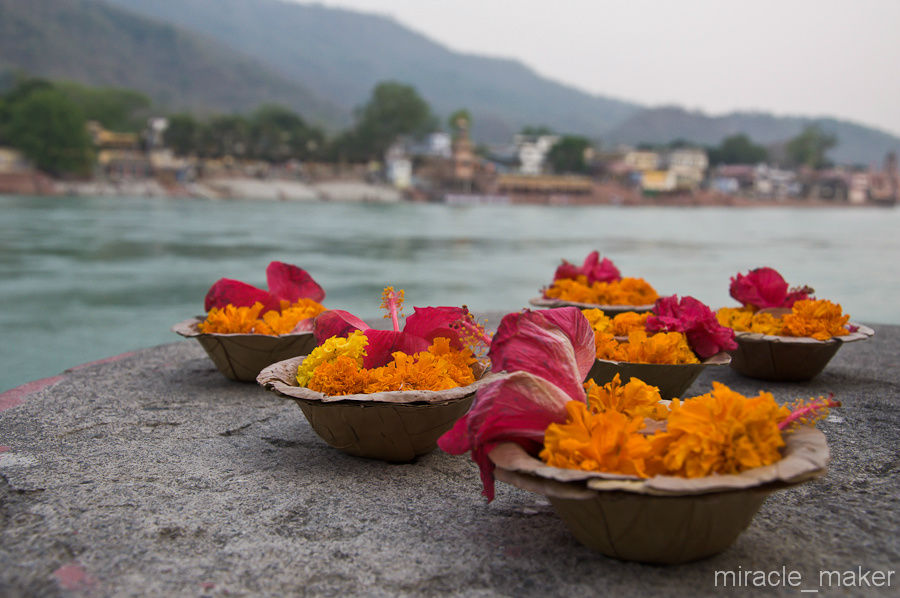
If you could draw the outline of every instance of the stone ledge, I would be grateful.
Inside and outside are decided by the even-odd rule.
[[[805,588],[817,588],[819,570],[896,570],[900,559],[900,506],[900,463],[897,459],[900,326],[877,326],[874,339],[844,347],[821,375],[809,383],[770,383],[742,378],[726,367],[704,372],[691,389],[702,393],[714,378],[746,393],[768,388],[780,401],[833,392],[844,406],[819,425],[829,439],[833,462],[825,478],[772,495],[733,547],[711,559],[671,568],[618,562],[593,553],[576,542],[544,498],[500,483],[496,500],[488,505],[481,496],[477,468],[466,458],[435,451],[411,464],[395,465],[350,457],[325,445],[310,429],[297,406],[251,384],[231,383],[219,374],[197,344],[187,341],[151,348],[111,361],[75,369],[17,396],[17,403],[0,414],[0,576],[0,593],[7,596],[58,595],[284,595],[449,596],[658,595],[715,594],[714,571],[795,569],[801,573]],[[780,589],[781,593],[797,596],[799,588]]]

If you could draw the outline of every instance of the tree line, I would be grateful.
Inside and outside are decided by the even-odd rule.
[[[169,115],[163,143],[178,155],[205,158],[237,157],[278,163],[294,159],[304,161],[357,162],[382,159],[386,150],[400,135],[417,138],[440,128],[440,121],[413,87],[393,80],[377,84],[366,102],[355,111],[352,126],[331,136],[290,109],[275,105],[262,106],[248,115],[231,114],[200,117],[184,112]],[[93,167],[95,150],[85,125],[93,119],[109,131],[141,133],[154,110],[148,97],[133,90],[92,87],[69,82],[52,82],[44,79],[19,76],[0,98],[0,144],[19,148],[39,169],[54,175],[88,174]],[[825,153],[836,144],[836,139],[812,125],[785,145],[791,163],[817,168],[827,164]],[[591,169],[586,156],[594,146],[588,138],[577,135],[562,135],[546,157],[554,172],[586,173]],[[753,163],[767,161],[769,151],[743,135],[734,135],[707,149],[712,164]],[[448,118],[449,131],[458,133],[459,120],[472,121],[468,111],[462,108]],[[553,133],[544,126],[523,128],[522,133],[533,136]],[[696,145],[676,139],[669,147]]]

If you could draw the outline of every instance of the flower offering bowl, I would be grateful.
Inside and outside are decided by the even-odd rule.
[[[771,381],[807,381],[819,374],[844,343],[865,340],[874,335],[874,330],[866,326],[858,325],[858,330],[849,334],[823,341],[807,337],[776,336],[747,332],[735,332],[735,340],[738,346],[736,350],[731,351],[731,367],[742,375],[752,378]]]
[[[294,400],[303,412],[313,430],[328,444],[351,455],[393,462],[408,462],[435,449],[438,438],[452,427],[456,421],[467,412],[473,401],[477,388],[495,376],[481,372],[476,374],[476,382],[467,386],[439,391],[393,391],[365,394],[330,396],[299,386],[296,379],[298,367],[306,356],[302,356],[275,363],[265,368],[257,378],[259,384],[281,396]]]
[[[721,352],[695,364],[659,364],[624,362],[597,359],[586,377],[601,385],[609,383],[618,373],[623,383],[627,383],[630,378],[638,378],[650,385],[659,388],[661,399],[670,399],[682,396],[688,389],[705,367],[726,365],[731,361],[731,357],[725,352]]]
[[[195,317],[172,326],[172,331],[186,338],[196,338],[222,374],[233,381],[254,382],[262,369],[269,365],[295,356],[307,354],[316,347],[316,340],[312,332],[295,333],[276,336],[257,334],[236,334],[200,333],[198,326],[206,317]]]
[[[551,467],[527,454],[517,443],[505,443],[498,446],[488,455],[496,467],[494,474],[497,479],[526,490],[545,495],[573,534],[582,544],[607,556],[622,560],[658,564],[679,564],[708,557],[727,549],[749,524],[767,496],[774,491],[810,480],[825,473],[829,452],[824,435],[813,427],[803,426],[785,435],[783,459],[773,464],[732,475],[716,475],[700,478],[658,476],[647,479]]]
[[[575,302],[552,298],[534,297],[528,301],[533,306],[544,308],[553,308],[573,306],[582,310],[589,309],[600,309],[609,317],[622,313],[631,311],[641,313],[651,311],[655,304],[639,305],[603,305]]]

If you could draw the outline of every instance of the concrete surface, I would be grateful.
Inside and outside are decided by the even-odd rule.
[[[898,595],[900,459],[898,453],[900,382],[900,327],[876,326],[875,338],[843,347],[822,375],[809,383],[768,383],[741,378],[726,367],[705,372],[691,390],[702,393],[714,377],[745,393],[767,388],[781,401],[831,392],[845,405],[820,424],[832,449],[832,464],[825,478],[772,495],[732,548],[712,558],[674,568],[611,561],[577,544],[544,498],[500,483],[496,500],[488,505],[481,496],[477,468],[467,459],[436,451],[411,464],[396,465],[350,457],[325,445],[310,429],[297,406],[253,385],[229,382],[216,371],[197,343],[185,340],[80,368],[0,394],[0,596],[644,596],[801,594],[800,589],[819,590],[818,595]],[[803,585],[794,587],[725,589],[716,585],[715,571],[783,571],[797,570]],[[819,570],[841,571],[844,586],[819,586]],[[893,572],[890,587],[865,587],[877,578],[867,571]]]

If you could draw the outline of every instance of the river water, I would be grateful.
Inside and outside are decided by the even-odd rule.
[[[306,268],[327,291],[326,306],[351,310],[363,317],[377,317],[381,290],[386,284],[406,289],[407,305],[467,305],[474,311],[513,311],[522,308],[550,278],[562,257],[579,263],[592,248],[613,259],[624,275],[644,277],[662,294],[691,294],[715,307],[730,304],[728,278],[762,264],[777,268],[790,283],[813,285],[819,297],[839,301],[857,322],[900,324],[900,210],[890,209],[669,208],[395,205],[189,200],[157,198],[44,198],[0,196],[0,391],[37,378],[54,375],[71,366],[131,350],[178,340],[170,325],[202,312],[207,287],[222,276],[264,286],[266,264],[275,259]]]

